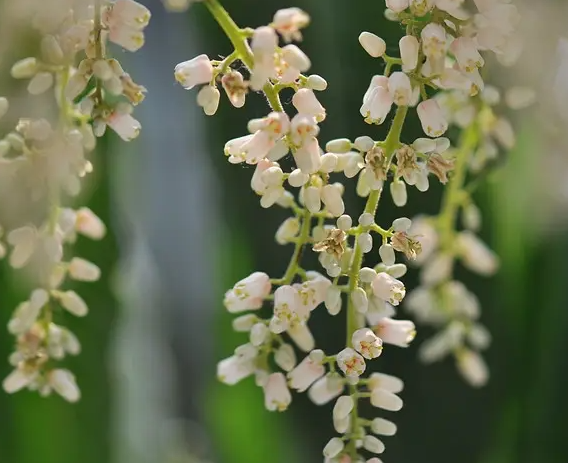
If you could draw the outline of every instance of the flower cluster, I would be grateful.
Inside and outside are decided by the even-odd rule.
[[[29,11],[31,25],[41,34],[41,55],[23,58],[11,67],[12,78],[28,80],[27,90],[34,103],[44,104],[55,119],[36,117],[20,118],[14,130],[0,140],[2,186],[21,196],[16,213],[4,208],[2,220],[7,229],[6,240],[10,248],[9,263],[15,269],[25,269],[34,288],[28,300],[18,305],[8,325],[9,332],[16,337],[15,350],[8,360],[15,368],[3,382],[4,389],[11,393],[26,388],[47,396],[53,389],[68,401],[75,402],[81,397],[73,373],[57,365],[67,355],[77,355],[80,350],[80,343],[73,333],[59,323],[65,313],[80,317],[87,315],[87,303],[74,291],[63,288],[67,279],[90,282],[100,279],[100,269],[93,263],[63,251],[81,235],[97,240],[102,239],[107,231],[104,223],[90,209],[65,207],[64,202],[80,193],[82,179],[94,169],[87,155],[94,150],[97,136],[101,136],[108,124],[124,141],[135,138],[141,126],[130,114],[133,106],[143,100],[144,88],[134,83],[117,60],[106,57],[106,42],[111,41],[130,51],[136,51],[143,44],[143,28],[147,25],[150,15],[148,9],[132,0],[118,0],[114,2],[78,2],[62,0]],[[0,116],[8,111],[7,99],[1,98]],[[53,98],[46,98],[51,90]]]
[[[334,400],[333,424],[340,437],[333,437],[322,450],[327,462],[361,462],[365,453],[381,454],[385,447],[377,435],[393,435],[397,426],[383,418],[365,419],[359,415],[358,401],[368,398],[373,406],[394,412],[402,407],[402,380],[382,373],[368,374],[368,363],[381,355],[384,344],[407,347],[416,334],[413,322],[393,318],[407,291],[401,279],[407,271],[406,265],[397,261],[397,252],[422,265],[423,287],[414,291],[408,305],[422,322],[435,312],[445,321],[468,318],[467,335],[478,347],[489,338],[484,328],[472,322],[478,314],[476,298],[461,285],[449,279],[453,259],[459,257],[468,267],[487,275],[497,268],[497,259],[471,231],[454,232],[454,215],[462,205],[470,223],[479,215],[469,196],[463,193],[465,168],[483,167],[481,146],[485,148],[495,141],[508,149],[513,143],[511,126],[491,110],[492,87],[486,85],[480,71],[485,64],[481,51],[492,51],[503,64],[512,64],[519,55],[519,42],[514,30],[519,18],[515,7],[507,2],[475,0],[475,12],[461,0],[386,0],[386,18],[406,25],[406,33],[399,43],[400,57],[388,56],[385,40],[370,32],[361,32],[358,42],[370,56],[384,61],[384,71],[372,77],[363,98],[360,113],[367,124],[382,124],[395,112],[387,138],[377,141],[366,135],[353,139],[339,138],[322,145],[318,138],[320,125],[327,115],[316,94],[326,89],[327,82],[319,75],[305,75],[312,63],[296,44],[311,18],[296,7],[278,11],[270,24],[253,29],[239,28],[216,0],[203,1],[231,42],[235,50],[220,61],[202,55],[176,65],[175,78],[187,90],[200,85],[196,101],[208,116],[215,113],[221,101],[221,86],[233,107],[242,108],[250,92],[264,92],[272,112],[248,123],[248,134],[227,142],[224,151],[230,163],[255,165],[250,185],[265,209],[277,205],[291,212],[275,233],[277,244],[292,244],[294,248],[288,267],[279,279],[258,270],[239,282],[225,294],[225,308],[238,315],[233,324],[234,330],[248,333],[250,339],[218,364],[218,378],[230,385],[252,375],[264,392],[266,409],[282,411],[292,402],[291,390],[306,393],[319,406]],[[450,211],[441,214],[438,225],[432,225],[433,219],[400,217],[385,229],[375,222],[376,209],[387,183],[395,206],[406,205],[408,184],[423,192],[429,189],[430,173],[448,187]],[[344,312],[347,320],[345,347],[338,352],[322,352],[308,327],[312,312],[324,307],[332,317]],[[345,179],[356,178],[356,193],[368,200],[362,213],[347,214],[343,198]],[[406,144],[400,139],[408,108],[415,108],[425,135]],[[319,255],[319,270],[305,269],[302,264],[303,248],[308,246]],[[468,127],[455,147],[444,135],[455,121],[460,128]],[[293,116],[284,112],[279,96],[282,89],[292,89]],[[458,356],[466,371],[479,361],[469,350],[460,349]],[[279,162],[291,153],[295,166],[287,172]],[[517,90],[517,107],[530,100],[530,95]],[[444,301],[432,299],[432,292],[443,294]],[[367,463],[379,463],[378,457],[369,457]],[[305,353],[297,363],[297,351]]]
[[[488,370],[479,352],[489,346],[490,334],[479,321],[480,309],[477,297],[460,282],[453,279],[454,263],[458,261],[469,270],[485,276],[493,275],[498,270],[498,258],[476,235],[481,226],[481,213],[471,197],[478,179],[466,183],[468,172],[480,175],[498,159],[500,150],[511,150],[515,143],[515,135],[511,123],[497,111],[502,99],[500,93],[494,86],[485,84],[479,71],[486,64],[483,55],[492,51],[503,65],[512,65],[519,56],[521,48],[515,29],[519,16],[516,7],[510,3],[476,1],[477,12],[473,14],[455,6],[464,2],[437,2],[431,14],[445,22],[426,25],[421,32],[423,57],[422,76],[428,79],[427,84],[442,90],[433,97],[445,126],[454,126],[462,131],[459,143],[451,149],[448,143],[445,147],[455,160],[450,185],[445,191],[440,214],[435,217],[418,216],[414,219],[411,231],[420,244],[422,252],[415,262],[421,267],[420,286],[411,292],[407,298],[406,307],[419,322],[436,326],[441,331],[420,346],[420,358],[426,362],[432,362],[451,354],[456,358],[458,370],[469,383],[475,386],[483,386],[488,378]],[[534,92],[528,88],[512,87],[505,94],[504,101],[510,109],[521,109],[530,105],[534,99]],[[431,170],[444,184],[447,180],[445,163],[436,163]],[[406,18],[405,9],[399,10],[405,2],[387,2],[396,14]],[[460,213],[463,231],[456,231],[457,220]],[[439,46],[439,54],[434,53],[435,46]],[[406,6],[413,10],[413,2]],[[432,65],[436,58],[439,64]],[[423,128],[427,130],[421,117]]]

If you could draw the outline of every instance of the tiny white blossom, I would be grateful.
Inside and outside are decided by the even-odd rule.
[[[308,389],[311,385],[325,374],[325,367],[319,362],[314,362],[310,356],[306,356],[293,370],[288,373],[289,384],[292,389],[295,389],[299,392],[303,392]]]
[[[248,310],[253,310],[258,309],[262,306],[264,298],[270,293],[271,287],[269,276],[265,273],[261,272],[255,272],[246,278],[236,283],[232,290],[228,291],[225,296],[224,304],[228,311],[232,313],[236,313]]]
[[[346,348],[337,354],[337,364],[339,368],[343,371],[346,376],[351,377],[357,377],[363,374],[366,367],[365,363],[364,358],[360,355],[353,349],[349,348]]]
[[[389,318],[383,318],[374,328],[375,334],[384,342],[401,347],[408,347],[409,343],[414,339],[416,332],[414,323],[408,320],[396,320]]]
[[[270,411],[283,411],[287,409],[292,399],[291,394],[286,384],[285,376],[281,373],[274,373],[269,375],[263,386],[265,397],[265,407]]]
[[[395,306],[397,306],[404,297],[406,292],[403,283],[385,272],[380,272],[371,284],[374,294],[378,297],[386,301]]]
[[[213,67],[207,55],[203,54],[190,60],[182,62],[176,65],[174,72],[175,78],[185,89],[189,90],[200,84],[207,84],[213,79]]]
[[[373,359],[379,357],[382,352],[382,341],[373,331],[368,328],[362,328],[354,332],[352,338],[352,342],[354,349],[361,353],[366,359]]]
[[[380,57],[386,52],[386,44],[384,40],[378,36],[372,33],[364,31],[359,36],[359,42],[364,49],[370,56],[375,58]]]

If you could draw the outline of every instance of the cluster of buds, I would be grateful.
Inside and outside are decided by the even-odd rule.
[[[17,307],[8,325],[9,332],[16,337],[15,350],[9,359],[14,369],[3,382],[4,389],[11,393],[26,388],[47,395],[53,390],[70,402],[80,399],[80,392],[73,374],[58,364],[67,355],[77,355],[80,350],[80,343],[73,333],[58,323],[68,314],[80,317],[87,315],[87,303],[74,291],[63,288],[67,280],[92,282],[98,280],[101,272],[97,265],[82,258],[72,256],[63,251],[81,235],[99,241],[107,233],[104,223],[90,209],[65,207],[65,201],[80,194],[82,179],[94,169],[87,155],[96,148],[96,136],[102,135],[107,124],[125,140],[134,139],[141,126],[130,114],[132,105],[142,101],[144,89],[133,82],[117,61],[106,57],[106,41],[111,41],[131,51],[137,50],[143,43],[143,30],[151,16],[147,8],[132,0],[118,0],[114,2],[60,0],[29,12],[30,23],[41,35],[41,56],[22,58],[12,66],[11,74],[14,79],[28,79],[27,89],[31,99],[39,99],[42,94],[50,113],[58,118],[20,118],[14,129],[0,141],[1,174],[4,185],[17,195],[19,208],[15,212],[7,206],[2,210],[11,267],[25,270],[33,289],[28,300]],[[0,98],[0,117],[8,111],[7,99]],[[8,251],[2,245],[2,255]],[[53,98],[46,98],[51,90]]]

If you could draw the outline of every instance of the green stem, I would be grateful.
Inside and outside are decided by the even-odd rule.
[[[408,109],[407,107],[402,106],[398,107],[391,127],[384,143],[385,156],[387,157],[389,167],[396,150],[399,146],[401,133]],[[356,236],[355,238],[355,246],[349,276],[348,294],[353,293],[358,286],[360,270],[363,262],[363,253]],[[348,295],[347,312],[347,334],[346,345],[352,347],[352,337],[354,332],[361,327],[361,318],[354,305],[350,297]],[[368,197],[365,207],[364,212],[372,214],[374,218],[381,197],[382,189],[378,190],[373,190]],[[354,397],[354,407],[351,414],[351,431],[356,433],[359,416],[358,415],[358,405],[357,401],[358,393],[356,386],[350,385],[350,395]],[[356,443],[353,438],[349,443],[347,449],[352,461],[356,461],[357,457],[357,452]],[[369,228],[370,227],[363,227],[359,234]]]
[[[223,7],[218,0],[205,0],[204,3],[213,17],[222,29],[232,44],[235,50],[230,56],[236,55],[245,65],[251,71],[254,66],[254,56],[247,40],[250,31],[239,28],[228,13]],[[303,247],[308,241],[310,236],[312,215],[306,210],[303,213],[302,225],[299,237],[295,243],[295,248],[285,273],[281,279],[272,281],[276,284],[282,285],[291,283],[296,275],[301,271],[299,264]],[[267,99],[272,110],[279,112],[285,112],[280,100],[279,91],[272,83],[268,82],[263,86],[263,91]]]
[[[101,0],[95,0],[94,11],[95,55],[96,59],[99,60],[103,59],[102,42],[102,31],[101,12],[102,4]],[[96,105],[102,105],[103,101],[102,90],[102,83],[100,79],[96,78],[96,85],[94,97]]]
[[[462,134],[460,141],[453,172],[443,196],[441,211],[438,220],[438,229],[440,236],[442,247],[448,251],[452,249],[455,230],[455,224],[462,200],[467,171],[468,160],[478,141],[478,129],[477,124],[473,123]]]
[[[298,273],[303,247],[309,239],[311,230],[311,214],[306,210],[303,218],[299,236],[297,241],[291,258],[286,271],[279,283],[285,285],[291,283],[293,279]]]
[[[240,59],[250,71],[254,66],[254,56],[246,38],[246,35],[242,29],[238,27],[229,14],[217,0],[205,0],[204,4],[219,25],[223,30],[231,42]],[[279,95],[272,84],[269,82],[262,88],[272,109],[278,112],[283,112],[284,110],[280,100]]]

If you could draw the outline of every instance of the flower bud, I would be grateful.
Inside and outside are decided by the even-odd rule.
[[[363,439],[363,447],[368,451],[372,453],[379,454],[383,453],[385,449],[384,443],[374,436],[367,435]]]
[[[334,420],[341,420],[349,416],[354,407],[354,399],[350,396],[345,395],[339,397],[336,402],[333,409],[333,416]]]
[[[380,57],[386,52],[386,44],[384,40],[376,35],[372,33],[368,32],[362,32],[359,36],[359,42],[364,49],[370,56],[375,58]]]
[[[373,240],[371,234],[364,232],[366,233],[361,233],[357,238],[357,242],[359,245],[363,253],[367,253],[371,251],[373,247]]]
[[[448,127],[448,123],[444,117],[443,113],[437,101],[433,99],[429,99],[420,103],[416,109],[424,131],[429,137],[439,137],[447,131]]]
[[[326,458],[330,459],[335,457],[340,454],[344,447],[344,443],[342,439],[337,437],[334,437],[326,444],[323,450],[323,454]]]
[[[188,90],[193,88],[197,85],[209,83],[213,78],[213,68],[207,55],[203,54],[190,60],[177,64],[174,71],[175,78],[184,88]]]
[[[372,420],[371,427],[371,431],[375,434],[387,436],[391,436],[396,434],[397,428],[396,424],[392,422],[382,418],[376,418]]]
[[[413,70],[417,67],[420,45],[416,37],[408,35],[401,38],[399,42],[400,53],[402,62],[402,69],[405,73]]]
[[[311,213],[315,213],[320,211],[321,207],[321,200],[320,189],[313,186],[308,186],[304,191],[303,197],[306,207]]]
[[[27,89],[30,94],[35,95],[39,95],[43,93],[52,87],[54,81],[53,74],[49,72],[39,72],[33,76],[29,82]]]
[[[393,72],[389,78],[389,82],[388,87],[392,98],[395,104],[399,106],[409,106],[411,101],[413,91],[410,79],[404,72]]]
[[[215,114],[218,108],[220,100],[220,92],[216,87],[212,86],[203,86],[197,95],[197,104],[204,109],[203,110],[206,115],[210,116]]]
[[[30,78],[34,76],[38,70],[39,66],[36,58],[32,57],[28,57],[21,60],[15,63],[12,67],[10,72],[12,77],[16,79],[23,79]]]
[[[321,199],[325,205],[327,209],[333,216],[337,217],[341,216],[345,212],[345,208],[341,194],[339,188],[333,184],[329,185],[326,185],[322,188],[321,193]]]
[[[346,153],[351,150],[351,141],[345,137],[340,139],[336,139],[329,141],[326,145],[326,151],[333,153],[341,154]]]
[[[309,76],[307,82],[307,86],[313,90],[318,91],[322,91],[326,90],[327,86],[327,82],[323,77],[314,74]]]
[[[394,179],[390,185],[390,190],[393,202],[397,207],[402,207],[406,205],[407,201],[407,195],[406,184],[402,181],[398,179]]]
[[[295,170],[291,172],[288,178],[288,183],[293,187],[300,187],[307,183],[309,179],[309,174],[303,172],[299,169],[295,169]]]
[[[357,312],[362,313],[367,312],[368,308],[368,301],[366,293],[364,289],[360,287],[358,287],[351,293],[350,297]]]

